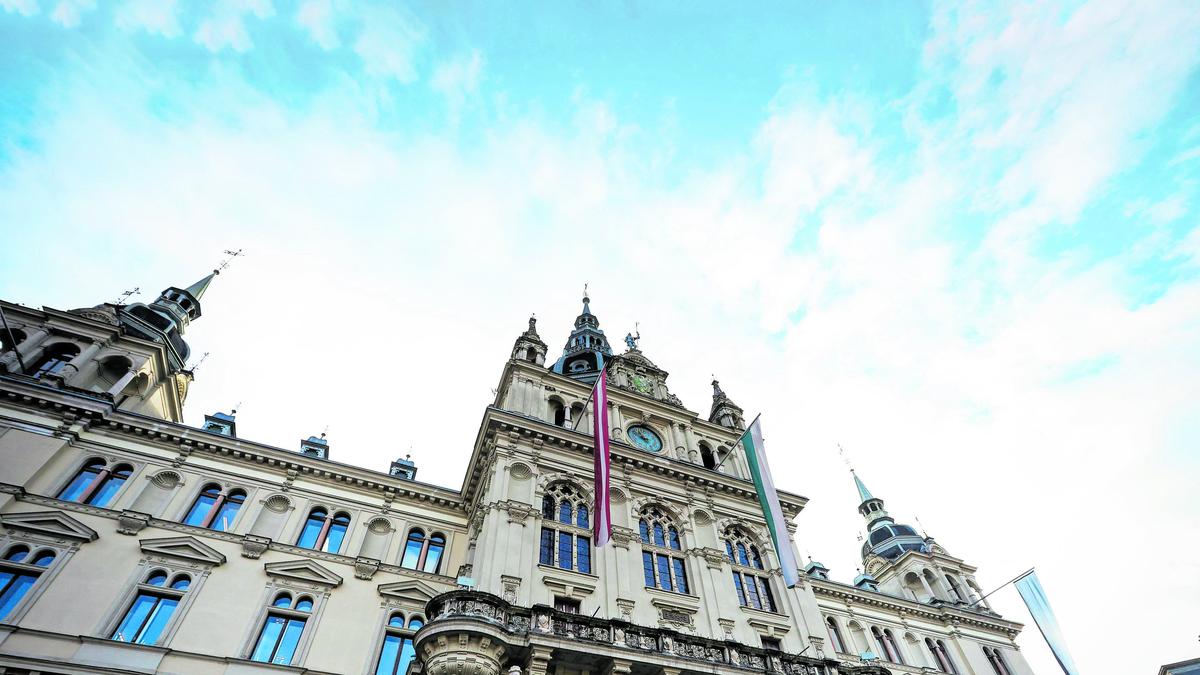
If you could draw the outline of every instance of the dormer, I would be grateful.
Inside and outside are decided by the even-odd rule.
[[[307,456],[319,459],[328,459],[329,445],[323,432],[320,437],[311,436],[306,440],[302,440],[300,446],[300,453]]]

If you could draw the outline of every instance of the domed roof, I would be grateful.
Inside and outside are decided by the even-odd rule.
[[[871,553],[889,560],[894,560],[910,550],[927,551],[928,548],[924,539],[911,527],[907,525],[890,523],[885,524],[881,523],[870,531],[867,540],[863,543],[862,554],[864,558]]]

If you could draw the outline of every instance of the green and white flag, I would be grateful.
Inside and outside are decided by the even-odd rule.
[[[740,440],[744,448],[752,478],[782,569],[786,585],[791,588],[799,582],[798,568],[774,482],[767,462],[759,418],[757,416]]]

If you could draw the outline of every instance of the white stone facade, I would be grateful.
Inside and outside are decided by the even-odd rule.
[[[830,581],[815,570],[787,589],[738,444],[742,412],[720,392],[707,419],[689,411],[666,387],[667,375],[635,347],[610,360],[613,543],[599,550],[590,545],[592,450],[587,382],[554,372],[532,320],[503,369],[496,399],[485,412],[461,489],[444,488],[267,445],[180,424],[189,374],[163,342],[129,334],[111,305],[72,313],[3,305],[18,338],[0,357],[0,559],[0,572],[31,578],[0,617],[0,673],[377,673],[393,646],[410,644],[415,657],[396,663],[432,675],[635,673],[923,673],[951,669],[963,675],[1030,674],[1014,641],[1021,627],[976,604],[973,569],[935,545],[894,560],[867,559],[879,591]],[[50,345],[75,344],[68,366],[30,376]],[[652,431],[663,449],[652,453],[633,446],[628,431],[634,426]],[[779,494],[788,520],[798,518],[807,500],[787,491]],[[738,545],[755,552],[742,561],[726,552]],[[943,645],[951,664],[943,664],[927,644]],[[155,607],[138,623],[138,603]],[[946,577],[961,581],[957,598]]]

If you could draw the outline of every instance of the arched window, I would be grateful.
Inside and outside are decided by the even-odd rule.
[[[259,662],[287,665],[291,664],[313,608],[313,599],[307,596],[301,596],[293,601],[291,594],[283,592],[278,594],[273,602],[258,636],[250,659]]]
[[[883,632],[884,643],[887,648],[887,653],[891,661],[903,665],[907,665],[891,630],[892,629],[884,629]]]
[[[847,650],[839,628],[834,617],[826,617],[827,631],[834,651],[840,653],[850,653]]]
[[[406,624],[403,614],[395,613],[390,616],[384,631],[384,637],[379,659],[374,675],[405,675],[415,655],[412,637],[415,632],[423,626],[423,621],[417,617],[409,618]]]
[[[947,652],[943,641],[926,638],[925,643],[938,667],[939,671],[949,673],[953,675],[959,675],[954,663]]]
[[[584,415],[585,409],[584,404],[577,402],[571,405],[570,412],[570,426],[577,428],[584,428],[581,420]]]
[[[111,640],[147,645],[154,645],[159,643],[163,637],[177,607],[191,585],[191,577],[186,574],[177,574],[168,582],[168,573],[159,570],[149,572],[143,582],[138,585],[135,597],[110,636]]]
[[[591,574],[591,536],[588,500],[579,489],[567,482],[559,481],[548,486],[542,502],[542,514],[543,520],[539,548],[539,560],[540,564]]]
[[[960,586],[953,577],[946,573],[945,578],[954,600],[961,602],[966,602],[966,598]]]
[[[44,571],[55,559],[57,554],[45,548],[32,556],[30,547],[23,545],[16,545],[8,549],[0,562],[0,621],[4,621],[22,601]]]
[[[983,651],[989,662],[993,670],[995,675],[1011,675],[1011,671],[1009,670],[1001,652],[998,648],[983,647]]]
[[[183,522],[189,525],[221,531],[229,531],[238,512],[246,497],[246,493],[242,490],[232,490],[227,493],[222,492],[220,486],[216,484],[208,484],[196,497]]]
[[[318,507],[311,510],[296,545],[305,548],[332,553],[338,553],[346,535],[350,522],[350,516],[342,511],[330,516],[326,509]]]
[[[747,532],[736,526],[731,526],[724,531],[724,539],[727,556],[733,568],[732,574],[734,586],[740,605],[756,609],[774,612],[778,611],[767,575],[756,573],[765,570],[759,549]]]
[[[132,474],[132,467],[127,464],[119,464],[111,468],[101,459],[92,459],[85,463],[71,480],[58,494],[58,499],[88,504],[100,507],[107,506],[111,500]]]
[[[678,529],[662,508],[652,505],[643,508],[639,515],[639,530],[641,534],[644,582],[647,587],[682,593],[690,592],[685,560],[682,555],[682,545]]]
[[[563,403],[556,399],[550,399],[549,402],[550,414],[554,425],[559,426],[566,426],[566,412]]]
[[[59,342],[48,346],[37,361],[32,365],[27,373],[35,378],[40,378],[60,372],[72,359],[79,355],[80,351],[78,346],[68,342]]]
[[[432,533],[427,537],[421,528],[413,528],[409,532],[401,562],[401,567],[437,574],[440,570],[440,565],[444,552],[446,541],[445,535],[438,533]]]
[[[715,469],[717,465],[717,460],[712,450],[708,444],[701,442],[699,445],[700,452],[703,466],[707,469]]]

